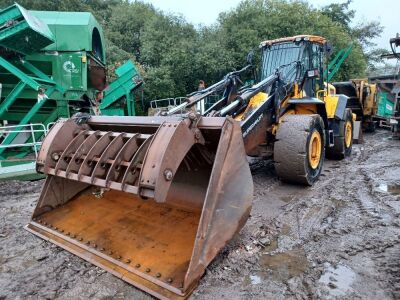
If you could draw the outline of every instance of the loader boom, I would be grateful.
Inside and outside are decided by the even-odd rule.
[[[232,98],[236,96],[238,88],[242,83],[239,76],[254,67],[252,65],[248,65],[240,70],[231,72],[224,76],[224,78],[218,82],[205,89],[200,91],[196,91],[192,93],[187,96],[187,101],[175,107],[168,111],[165,115],[171,116],[177,113],[181,113],[188,109],[192,107],[207,97],[213,94],[223,91],[223,97],[206,112],[206,113],[220,106],[230,102]]]

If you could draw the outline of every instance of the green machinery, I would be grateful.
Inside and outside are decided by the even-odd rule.
[[[65,12],[29,11],[17,4],[0,10],[0,126],[4,126],[0,132],[0,157],[24,157],[28,152],[32,152],[32,147],[11,148],[12,145],[30,145],[41,138],[51,124],[61,117],[69,117],[78,112],[111,115],[135,115],[133,92],[143,81],[131,60],[116,69],[117,80],[108,85],[106,81],[106,61],[104,40],[102,28],[90,12]],[[43,130],[32,130],[30,135],[26,129],[32,124],[43,125]],[[16,128],[19,130],[7,130],[7,128]]]
[[[327,82],[331,82],[332,79],[337,72],[340,68],[342,64],[346,59],[348,57],[352,50],[353,45],[352,44],[347,47],[339,50],[334,59],[330,61],[324,73],[324,78],[327,78]]]
[[[376,105],[376,111],[375,118],[380,126],[383,127],[390,128],[394,137],[400,138],[400,73],[398,67],[397,67],[395,72],[390,72],[392,73],[378,76],[370,77],[369,80],[377,84],[378,89]],[[390,39],[390,46],[393,53],[382,55],[382,58],[389,59],[397,59],[397,65],[400,61],[400,37],[398,33],[395,37]]]
[[[396,100],[395,94],[393,93],[392,92],[394,88],[394,83],[392,82],[385,82],[385,80],[384,79],[380,79],[379,86],[379,91],[377,94],[377,107],[376,116],[380,117],[384,120],[390,118],[393,114],[395,110],[395,106]],[[397,79],[392,80],[394,81]]]

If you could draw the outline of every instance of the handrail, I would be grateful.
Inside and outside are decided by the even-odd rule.
[[[186,101],[187,97],[178,97],[174,98],[166,98],[154,100],[150,101],[150,107],[154,109],[159,108],[166,108],[169,106],[175,106],[179,105],[185,101]],[[216,97],[218,100],[220,96],[216,95],[211,95],[204,99],[206,102],[210,99]],[[168,103],[168,105],[161,105],[158,103],[163,103],[164,102]]]
[[[169,106],[176,106],[180,104],[188,98],[184,97],[177,97],[175,98],[166,98],[154,100],[150,101],[150,107],[154,109],[159,108],[165,108]],[[162,105],[158,103],[167,103],[167,105]]]
[[[46,127],[47,133],[46,134],[50,131],[51,127],[57,122],[49,122]]]
[[[54,125],[50,123],[46,126],[41,123],[33,123],[25,124],[0,126],[0,136],[5,135],[12,133],[29,133],[32,140],[32,142],[3,145],[0,145],[0,149],[6,148],[29,147],[33,147],[35,153],[35,157],[37,158],[38,152],[38,146],[40,147],[42,144],[42,142],[36,140],[35,133],[40,132],[45,136],[46,136],[49,130],[49,124]],[[14,129],[16,128],[22,128],[20,129]]]

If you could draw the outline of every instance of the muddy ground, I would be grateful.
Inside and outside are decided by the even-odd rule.
[[[386,131],[379,131],[375,134],[365,136],[364,144],[354,146],[352,157],[344,161],[327,161],[320,181],[311,188],[307,188],[283,184],[276,179],[270,163],[262,161],[252,165],[255,188],[254,204],[250,219],[240,233],[221,253],[208,268],[197,289],[191,296],[192,300],[213,299],[400,299],[400,141],[390,140]],[[37,200],[42,181],[29,183],[5,182],[0,183],[0,299],[152,299],[151,297],[102,270],[57,247],[34,236],[22,228],[28,221]]]

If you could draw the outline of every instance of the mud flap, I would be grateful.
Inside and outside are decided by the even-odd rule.
[[[359,144],[363,143],[363,137],[362,126],[361,121],[353,121],[353,143],[355,144]]]

